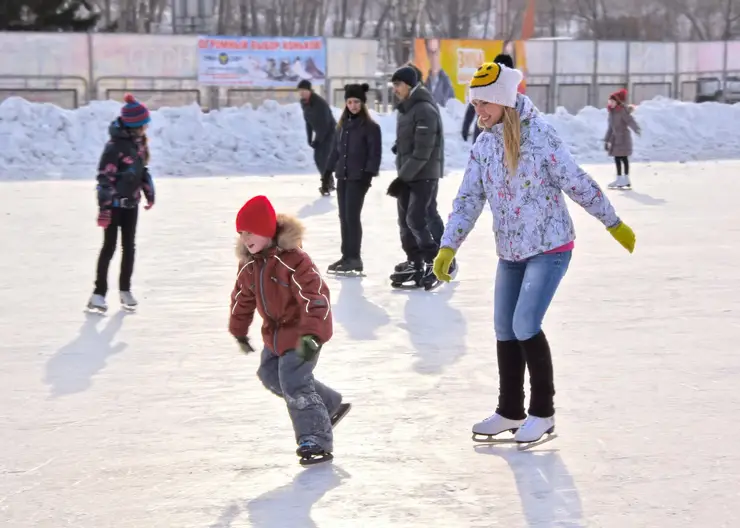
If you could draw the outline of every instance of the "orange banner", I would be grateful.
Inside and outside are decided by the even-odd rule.
[[[439,104],[444,105],[450,97],[466,102],[467,87],[473,74],[482,63],[492,61],[499,53],[507,53],[512,56],[516,68],[526,73],[526,64],[525,41],[506,42],[501,40],[457,39],[414,39],[414,64],[423,72],[425,84],[430,90]]]

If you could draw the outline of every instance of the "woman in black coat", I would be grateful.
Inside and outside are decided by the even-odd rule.
[[[381,130],[378,124],[373,121],[366,106],[369,84],[350,84],[345,86],[345,96],[346,106],[338,123],[334,147],[331,152],[327,165],[328,169],[334,171],[337,182],[337,196],[342,244],[341,248],[342,258],[328,267],[328,273],[359,273],[363,271],[363,263],[361,257],[362,226],[361,214],[366,194],[370,187],[372,178],[378,175],[381,162]]]

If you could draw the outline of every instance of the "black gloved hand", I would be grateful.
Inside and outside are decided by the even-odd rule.
[[[468,141],[469,133],[468,131],[463,131],[462,133],[462,137],[465,142],[467,142]]]
[[[322,346],[317,337],[310,335],[303,335],[300,339],[296,349],[296,354],[305,361],[309,361],[313,360],[320,350]]]
[[[389,184],[387,191],[387,195],[396,198],[400,196],[404,189],[406,185],[401,179],[397,177]]]
[[[395,142],[391,148],[391,152],[395,155],[397,154],[397,145]]]
[[[246,354],[253,352],[255,352],[254,348],[250,344],[248,337],[244,336],[234,336],[242,352]]]

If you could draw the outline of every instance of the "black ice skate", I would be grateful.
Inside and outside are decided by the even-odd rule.
[[[434,275],[433,270],[433,263],[426,263],[424,269],[424,273],[421,280],[421,286],[427,291],[435,289],[443,283]]]
[[[342,258],[329,265],[327,268],[327,273],[331,274],[336,272],[338,266],[342,263],[344,259]]]
[[[363,263],[361,259],[357,258],[349,258],[351,259],[346,259],[340,262],[334,270],[334,273],[338,275],[351,276],[360,276],[364,275],[363,270]]]
[[[424,268],[420,265],[416,265],[412,262],[407,262],[405,266],[401,270],[396,269],[390,276],[391,285],[395,288],[408,289],[415,289],[422,286],[421,282],[424,275]],[[400,267],[403,264],[398,264],[396,268]]]
[[[304,466],[312,465],[331,460],[333,459],[333,455],[325,451],[319,446],[313,442],[302,442],[296,450],[296,454],[300,457],[299,463]]]
[[[346,416],[351,409],[351,403],[342,403],[337,410],[330,418],[332,428],[336,427],[341,420]]]

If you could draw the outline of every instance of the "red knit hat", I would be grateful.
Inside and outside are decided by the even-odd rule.
[[[612,98],[616,101],[623,104],[626,102],[628,93],[626,89],[623,88],[611,94],[610,98]]]
[[[275,235],[277,227],[277,222],[275,210],[267,197],[260,195],[254,197],[245,203],[236,216],[236,232],[248,232],[262,236],[273,238]]]

